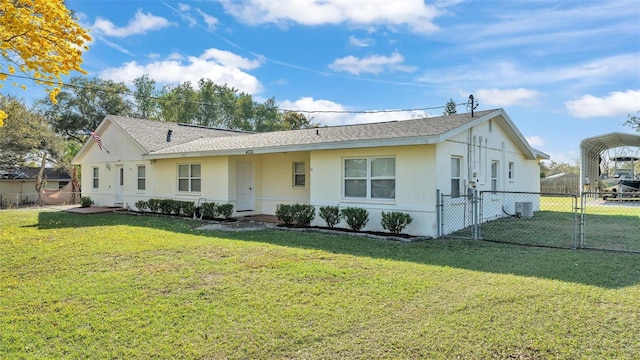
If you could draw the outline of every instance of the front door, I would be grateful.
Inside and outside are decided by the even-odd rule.
[[[116,167],[115,165],[115,170],[116,176],[114,190],[115,188],[115,203],[122,203],[123,201],[124,176],[124,169],[122,165],[117,165]]]
[[[252,166],[251,162],[239,162],[237,165],[237,196],[236,211],[249,211],[254,210],[254,193],[253,189]]]

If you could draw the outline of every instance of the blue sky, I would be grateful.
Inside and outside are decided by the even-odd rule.
[[[547,153],[557,162],[571,162],[578,158],[580,140],[613,131],[634,132],[623,124],[628,115],[640,110],[640,8],[635,0],[605,1],[569,1],[359,0],[258,0],[152,1],[67,0],[67,6],[75,11],[94,38],[84,56],[84,68],[93,76],[131,83],[134,78],[147,74],[161,85],[193,81],[205,77],[250,93],[258,100],[274,97],[282,109],[339,111],[334,113],[312,113],[313,121],[326,125],[406,119],[418,116],[442,114],[442,109],[427,109],[444,105],[450,99],[463,104],[472,93],[479,102],[478,110],[503,107],[534,147]],[[367,114],[339,112],[387,109],[421,109]],[[459,106],[457,112],[466,112],[465,106]]]

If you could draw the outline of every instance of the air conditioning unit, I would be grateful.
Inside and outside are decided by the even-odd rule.
[[[516,216],[518,216],[522,218],[526,218],[528,219],[533,218],[533,206],[532,202],[515,202],[515,212]]]

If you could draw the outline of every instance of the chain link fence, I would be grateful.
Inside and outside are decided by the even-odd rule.
[[[578,199],[576,195],[544,193],[510,192],[480,192],[480,206],[479,239],[549,247],[577,249],[577,231],[579,227],[577,208]]]
[[[583,248],[635,252],[640,252],[640,192],[624,192],[611,195],[606,193],[584,192],[582,196],[581,220],[583,229],[581,233],[579,246]]]
[[[598,193],[567,194],[516,192],[483,191],[464,196],[455,197],[444,195],[439,195],[439,235],[445,237],[465,238],[527,245],[574,249],[583,248],[635,252],[640,252],[640,197],[634,197],[640,194],[620,194],[616,197],[604,197]]]
[[[439,221],[438,232],[438,236],[451,236],[459,238],[474,239],[474,229],[473,225],[478,222],[472,217],[477,213],[473,210],[477,202],[477,198],[473,195],[460,195],[456,196],[443,194],[439,194],[438,215],[438,223]]]
[[[0,193],[0,209],[10,209],[34,207],[49,205],[70,205],[79,204],[81,194],[78,192],[63,192],[64,198],[60,197],[55,197],[51,195],[43,193],[44,194],[40,194],[33,192],[35,193]]]

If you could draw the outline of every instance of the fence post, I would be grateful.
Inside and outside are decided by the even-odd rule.
[[[578,244],[577,243],[577,248],[585,248],[585,220],[586,222],[585,210],[587,201],[586,200],[586,192],[582,192],[580,198],[580,216],[579,220],[577,240]],[[578,200],[576,198],[576,205]]]
[[[436,214],[437,228],[436,232],[437,238],[441,237],[443,232],[442,227],[442,220],[441,211],[442,211],[441,207],[442,203],[440,191],[438,188],[436,191]]]
[[[479,216],[479,212],[478,205],[479,203],[478,198],[478,194],[477,190],[473,190],[472,195],[471,201],[472,211],[472,239],[475,240],[479,240],[479,220],[478,222]]]

